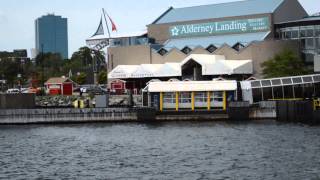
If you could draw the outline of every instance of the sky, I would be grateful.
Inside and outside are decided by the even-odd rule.
[[[111,17],[117,26],[119,34],[127,34],[146,30],[146,25],[150,24],[171,6],[176,8],[181,7],[185,7],[198,5],[213,4],[234,1],[236,0],[79,0],[75,1],[69,0],[0,0],[0,51],[11,51],[14,49],[27,49],[30,57],[30,49],[35,47],[35,31],[34,22],[37,18],[50,13],[68,18],[68,26],[69,56],[80,47],[85,46],[85,40],[94,34],[98,26],[101,15],[101,9],[104,8]],[[320,11],[320,7],[319,0],[299,0],[310,15]]]

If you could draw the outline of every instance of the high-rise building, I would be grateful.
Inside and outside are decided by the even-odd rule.
[[[60,53],[63,59],[69,58],[68,57],[68,33],[67,18],[63,18],[60,16],[56,16],[54,14],[50,14],[41,17],[35,20],[35,26],[36,48],[37,52],[42,53],[40,52],[47,53],[49,52],[54,53]]]

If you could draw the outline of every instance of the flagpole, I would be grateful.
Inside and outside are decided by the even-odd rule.
[[[107,29],[109,37],[110,39],[111,37],[109,27],[107,22],[108,22],[106,18],[105,11],[103,7],[102,9],[103,13],[106,24]]]

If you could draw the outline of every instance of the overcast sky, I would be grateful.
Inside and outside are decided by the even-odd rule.
[[[182,7],[217,3],[235,1],[233,0],[79,0],[75,1],[69,0],[0,0],[0,51],[11,51],[14,49],[28,49],[35,48],[35,37],[34,20],[39,17],[50,13],[54,13],[68,18],[69,38],[69,56],[80,47],[85,45],[85,39],[89,37],[96,31],[101,15],[101,8],[104,8],[112,18],[118,27],[118,33],[123,33],[138,32],[146,29],[146,25],[149,24],[171,6],[176,7]],[[308,12],[310,14],[320,11],[319,0],[300,0],[300,2]]]

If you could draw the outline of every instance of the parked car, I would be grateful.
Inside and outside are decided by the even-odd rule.
[[[15,94],[20,93],[20,90],[16,88],[11,88],[13,89],[8,89],[6,92],[6,93],[11,94]]]

